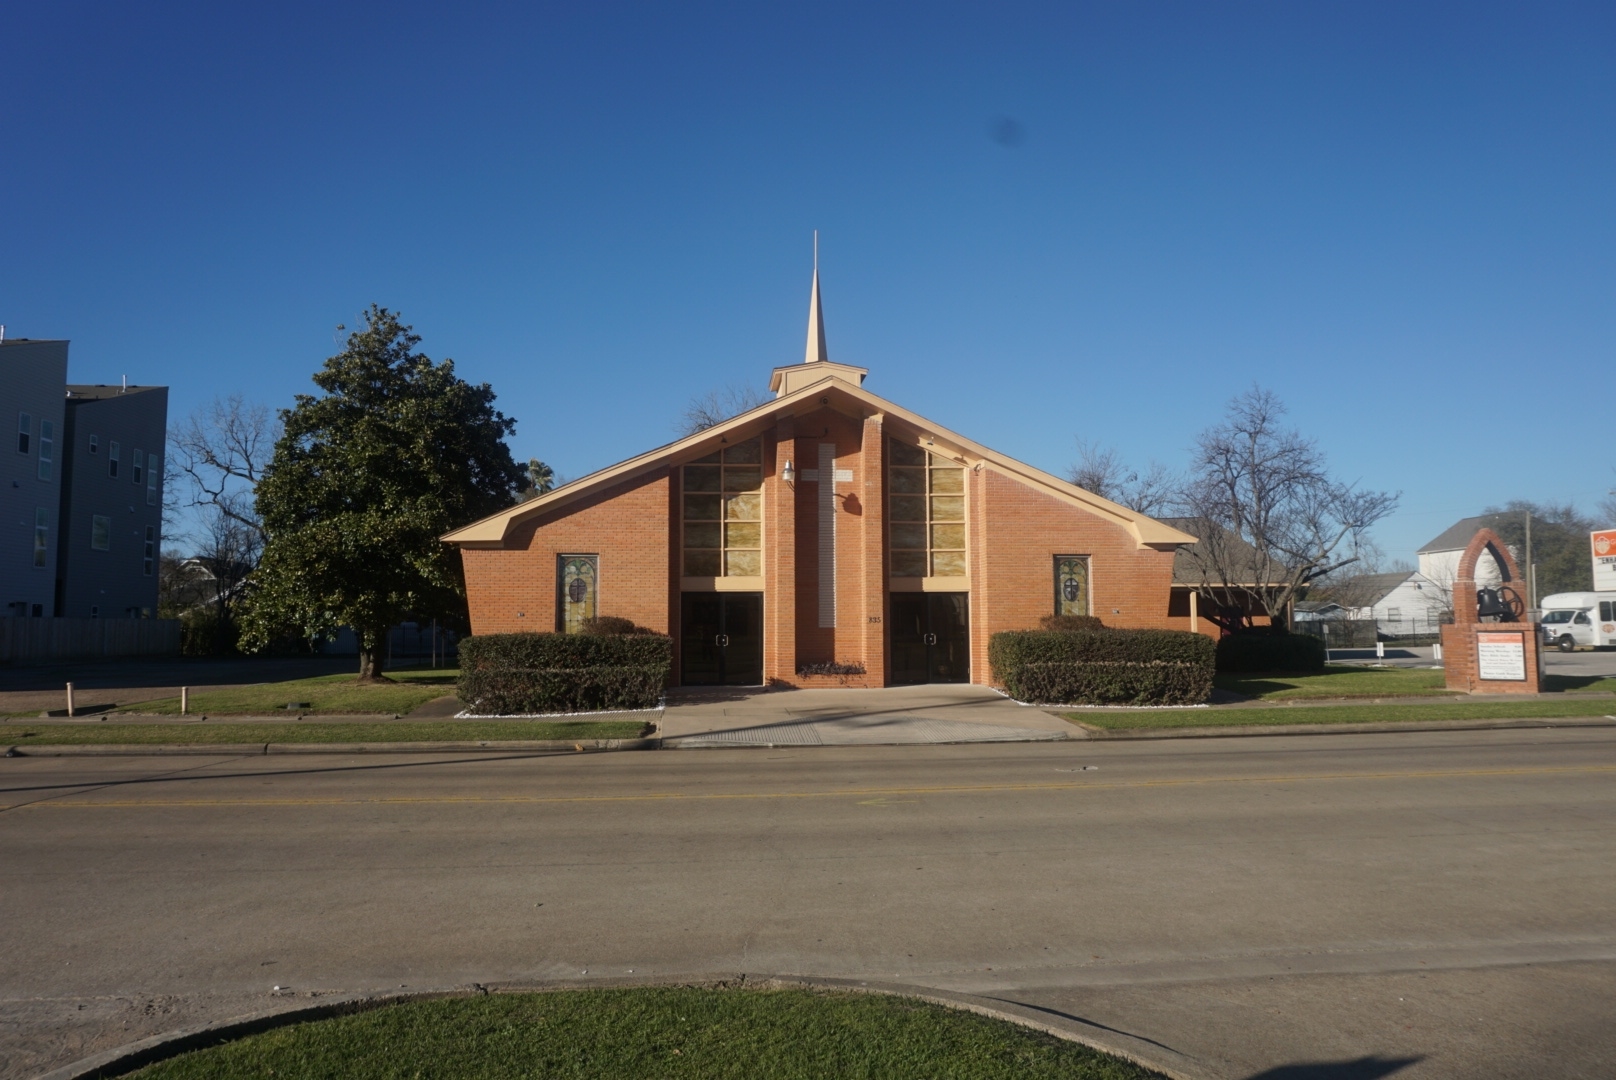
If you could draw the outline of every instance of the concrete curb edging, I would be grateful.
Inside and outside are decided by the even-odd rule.
[[[281,754],[403,753],[545,751],[608,751],[657,749],[662,745],[659,737],[628,739],[592,739],[493,741],[348,743],[152,744],[71,744],[9,745],[3,756],[15,757],[181,755],[254,756]]]
[[[1596,716],[1590,717],[1541,718],[1490,720],[1412,721],[1369,723],[1244,725],[1220,727],[1209,726],[1172,728],[1108,729],[1066,718],[1068,722],[1082,729],[1091,741],[1255,737],[1264,736],[1401,733],[1571,728],[1616,728],[1616,716]]]
[[[789,975],[758,975],[738,974],[635,979],[561,980],[532,983],[490,983],[392,993],[359,993],[339,995],[318,1003],[293,1004],[216,1022],[182,1028],[102,1052],[41,1075],[37,1080],[104,1080],[189,1051],[295,1024],[355,1014],[398,1003],[503,993],[536,993],[588,989],[622,989],[660,987],[760,989],[795,988],[841,991],[907,997],[1011,1023],[1094,1049],[1159,1072],[1173,1080],[1194,1080],[1183,1068],[1188,1059],[1171,1051],[1076,1018],[1062,1016],[1058,1023],[1048,1012],[1007,1001],[908,984]]]

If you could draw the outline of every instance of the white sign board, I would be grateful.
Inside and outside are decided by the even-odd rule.
[[[1593,561],[1593,587],[1595,591],[1616,591],[1616,528],[1591,532],[1591,541]]]
[[[1480,679],[1492,681],[1526,681],[1526,669],[1524,635],[1520,632],[1500,633],[1477,632],[1477,645],[1478,674]]]

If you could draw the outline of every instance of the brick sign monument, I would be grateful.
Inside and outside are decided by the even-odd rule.
[[[1491,529],[1481,529],[1470,542],[1460,560],[1453,588],[1454,624],[1442,626],[1442,643],[1447,688],[1472,693],[1539,693],[1541,688],[1540,639],[1538,625],[1526,619],[1525,601],[1518,590],[1522,580],[1518,566],[1508,548]],[[1475,568],[1483,551],[1491,554],[1499,568],[1503,583],[1496,589],[1476,589]]]

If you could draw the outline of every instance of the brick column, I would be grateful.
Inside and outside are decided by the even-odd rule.
[[[887,682],[887,642],[886,611],[887,577],[885,517],[884,418],[879,414],[865,418],[863,425],[861,453],[863,518],[862,523],[862,580],[860,613],[862,657],[869,686],[885,686]]]
[[[777,679],[792,683],[796,677],[796,491],[780,478],[787,459],[793,460],[798,471],[803,467],[796,454],[794,419],[787,417],[777,422],[773,440],[773,454],[765,454],[765,463],[769,470],[764,479],[765,524],[764,543],[764,612],[764,682]]]

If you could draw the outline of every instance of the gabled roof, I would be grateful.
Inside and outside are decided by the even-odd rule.
[[[1359,575],[1344,582],[1339,590],[1354,607],[1372,607],[1378,604],[1397,588],[1416,575],[1414,571],[1402,571],[1383,573]]]
[[[884,414],[932,440],[932,450],[950,454],[967,465],[986,464],[1026,485],[1128,530],[1139,546],[1168,550],[1196,542],[1197,537],[1098,496],[1057,477],[971,441],[846,380],[835,369],[844,366],[825,362],[801,365],[813,369],[824,363],[825,377],[714,426],[583,477],[530,500],[446,534],[441,539],[449,543],[480,546],[499,546],[514,526],[563,507],[606,488],[647,475],[676,462],[696,458],[715,451],[728,437],[752,438],[785,416],[825,403],[865,415]]]
[[[1485,528],[1496,528],[1499,522],[1507,520],[1519,520],[1521,515],[1514,513],[1494,513],[1465,518],[1460,520],[1418,550],[1418,554],[1424,554],[1457,550],[1463,550],[1479,530]]]

